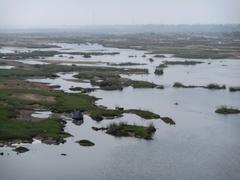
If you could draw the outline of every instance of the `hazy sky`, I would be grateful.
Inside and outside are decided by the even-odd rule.
[[[24,26],[28,27],[35,26],[61,26],[84,25],[115,24],[223,24],[230,23],[235,24],[240,23],[240,0],[0,0],[0,26]]]

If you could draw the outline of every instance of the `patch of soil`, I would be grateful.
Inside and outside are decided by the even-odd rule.
[[[26,94],[23,93],[19,94],[14,94],[13,96],[19,99],[33,101],[45,101],[49,103],[53,103],[55,102],[55,98],[51,96],[46,96],[34,94]]]
[[[44,118],[40,118],[32,117],[32,115],[36,109],[39,110],[47,110],[43,108],[45,107],[43,107],[39,105],[35,104],[33,105],[32,105],[28,107],[30,109],[24,109],[18,110],[17,118],[18,120],[31,121],[41,121],[46,119]]]
[[[18,116],[17,119],[26,120],[30,120],[32,118],[31,115],[33,112],[32,110],[21,110],[18,112]]]

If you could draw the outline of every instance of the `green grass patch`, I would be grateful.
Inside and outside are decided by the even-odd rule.
[[[42,73],[44,72],[33,70],[16,69],[0,69],[0,81],[6,81],[8,79],[22,79],[39,76],[45,76],[46,74]]]
[[[82,140],[76,141],[76,143],[80,144],[82,146],[92,146],[96,145],[92,142],[88,140],[84,139]]]
[[[16,115],[16,114],[13,108],[7,105],[4,105],[0,104],[0,121],[6,121],[6,120],[14,118]]]
[[[56,140],[60,140],[62,138],[66,135],[63,131],[64,125],[62,121],[58,119],[52,118],[40,121],[33,121],[15,120],[16,112],[15,112],[13,107],[6,105],[0,105],[0,140],[5,141],[9,141],[18,139],[21,140],[32,140],[32,138],[36,137],[40,137],[44,139],[47,138],[51,138]]]
[[[131,84],[131,86],[134,88],[153,88],[157,87],[157,84],[151,83],[152,82],[142,81],[133,81],[132,79]]]
[[[112,77],[110,78],[106,78],[104,79],[100,82],[96,82],[95,80],[91,80],[91,84],[100,87],[100,89],[105,90],[121,90],[125,87],[132,86],[134,88],[154,88],[158,86],[159,85],[150,82],[144,81],[137,81],[124,78],[116,77]]]
[[[44,139],[47,138],[59,139],[63,134],[63,125],[59,119],[46,119],[48,120],[36,121],[32,121],[12,120],[0,121],[0,140],[8,140],[6,141],[18,139],[25,140],[30,140],[35,137],[40,137]]]
[[[140,110],[136,109],[131,109],[129,110],[124,110],[125,113],[132,113],[137,115],[141,117],[141,118],[148,119],[157,119],[161,117],[159,115],[149,111]]]
[[[103,120],[104,117],[113,119],[113,118],[122,116],[123,111],[122,113],[122,111],[109,109],[98,107],[96,107],[90,110],[90,117],[95,120],[99,121]]]

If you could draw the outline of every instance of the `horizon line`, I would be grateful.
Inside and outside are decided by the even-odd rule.
[[[239,26],[240,24],[240,23],[202,23],[190,24],[184,23],[180,23],[178,24],[100,24],[94,25],[90,24],[82,25],[55,25],[51,26],[47,25],[3,25],[1,26],[0,24],[0,29],[70,29],[85,28],[104,27],[125,27],[144,26]]]

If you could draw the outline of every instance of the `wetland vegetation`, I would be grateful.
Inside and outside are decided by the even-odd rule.
[[[146,63],[135,63],[129,62],[125,62],[123,63],[107,63],[108,65],[113,66],[133,66],[146,65]]]
[[[170,65],[183,65],[187,66],[191,65],[195,65],[205,63],[201,61],[194,61],[186,60],[184,61],[163,61],[163,64],[167,65],[165,66]]]
[[[16,151],[18,153],[24,153],[30,150],[24,147],[21,146],[14,149],[14,151]]]
[[[229,87],[229,91],[232,92],[240,91],[240,86],[237,86],[233,87]]]
[[[212,83],[205,86],[191,85],[183,85],[183,84],[179,82],[175,82],[173,85],[173,87],[178,88],[201,88],[213,90],[219,90],[226,89],[226,86],[224,85],[220,85]]]
[[[126,167],[126,162],[118,159],[126,156],[129,161],[134,157],[134,163],[147,162],[142,168],[153,167],[150,172],[158,172],[160,163],[168,163],[170,157],[179,162],[178,168],[182,169],[182,158],[178,158],[179,153],[174,147],[182,149],[181,153],[189,163],[194,159],[200,162],[207,152],[213,155],[203,160],[206,162],[225,153],[222,148],[218,148],[225,138],[231,139],[230,146],[235,151],[233,143],[237,142],[235,125],[227,126],[230,130],[225,133],[226,124],[237,123],[239,110],[238,93],[230,93],[226,91],[199,91],[193,88],[201,88],[213,90],[227,89],[231,92],[238,91],[238,60],[222,59],[226,57],[239,59],[238,46],[238,41],[232,43],[230,39],[237,39],[234,34],[217,35],[214,39],[210,33],[205,37],[188,34],[126,34],[84,35],[77,33],[67,37],[63,32],[52,35],[41,33],[36,36],[33,32],[32,36],[17,34],[15,41],[0,34],[0,65],[5,66],[11,66],[11,69],[0,69],[0,143],[1,151],[0,156],[4,158],[10,153],[9,159],[13,158],[15,163],[15,154],[23,153],[21,159],[24,163],[31,156],[49,158],[52,162],[63,161],[61,167],[67,168],[69,162],[79,169],[82,163],[83,168],[95,167],[99,162],[108,164],[110,159],[118,170],[117,162]],[[148,156],[142,156],[150,151],[154,161],[149,161]],[[229,106],[219,108],[212,110],[212,106],[217,108],[219,104],[228,104]],[[205,137],[211,139],[202,143],[202,139],[194,137]],[[200,150],[196,155],[193,145]],[[186,91],[176,88],[190,88]],[[174,166],[170,162],[167,167]],[[191,59],[187,57],[195,57],[198,59]],[[216,136],[210,136],[212,131]],[[233,153],[227,153],[228,158]],[[51,147],[44,144],[51,144]],[[223,44],[218,44],[219,40]],[[176,58],[180,56],[185,58]]]
[[[157,67],[154,72],[156,75],[163,75],[164,73],[163,69],[158,67]]]
[[[121,123],[117,124],[115,123],[111,123],[106,129],[106,133],[118,137],[135,137],[137,138],[150,140],[153,139],[153,136],[156,130],[156,128],[151,124],[147,127],[143,126],[131,125],[125,123]]]
[[[233,108],[233,107],[222,106],[218,108],[218,110],[217,108],[215,112],[221,114],[239,114],[240,113],[240,109]]]
[[[82,140],[76,141],[76,143],[80,144],[82,146],[92,146],[96,145],[92,142],[88,140],[84,139]]]
[[[9,53],[0,53],[0,58],[3,59],[12,60],[17,59],[15,60],[26,59],[39,59],[48,57],[52,57],[56,55],[59,55],[60,57],[64,57],[63,56],[62,54],[73,55],[80,55],[84,57],[85,58],[91,58],[91,56],[95,56],[112,55],[117,55],[120,53],[118,52],[69,52],[51,51],[40,51],[36,50],[36,51],[25,52]],[[73,59],[73,56],[70,56],[70,59]],[[33,47],[34,49],[34,46]]]
[[[46,142],[51,142],[57,143],[64,142],[64,138],[70,136],[64,132],[64,122],[60,119],[53,118],[49,118],[44,120],[35,120],[21,119],[21,113],[27,110],[32,111],[36,108],[47,109],[56,113],[69,113],[73,112],[77,110],[88,113],[93,120],[99,121],[105,118],[112,118],[122,116],[123,113],[133,113],[145,119],[157,119],[161,116],[148,111],[138,110],[121,110],[109,109],[95,105],[95,102],[97,99],[88,95],[80,93],[74,94],[70,94],[59,91],[48,90],[14,89],[0,89],[0,110],[1,114],[0,127],[0,140],[5,141],[10,141],[18,139],[21,140],[27,140],[32,141],[32,138],[37,138],[41,139]]]
[[[95,66],[96,62],[88,62],[93,66],[76,66],[75,61],[72,61],[73,66],[59,65],[60,61],[53,62],[47,59],[48,64],[38,65],[26,64],[10,60],[14,60],[21,59],[25,61],[33,58],[37,59],[53,57],[57,55],[62,59],[66,53],[72,57],[79,55],[86,58],[91,58],[92,56],[119,55],[121,52],[93,52],[76,52],[52,50],[31,50],[33,51],[9,53],[0,53],[0,58],[4,61],[0,64],[9,65],[13,65],[15,69],[0,69],[0,98],[1,124],[0,137],[2,141],[12,140],[16,139],[32,141],[33,138],[39,138],[46,142],[50,142],[55,140],[55,143],[64,142],[64,138],[70,136],[64,130],[65,123],[59,116],[59,114],[66,113],[71,113],[75,111],[80,111],[89,115],[93,120],[100,121],[105,118],[110,119],[120,117],[125,113],[132,113],[144,119],[161,119],[166,123],[172,125],[176,124],[170,117],[163,117],[147,110],[118,108],[114,109],[109,109],[105,107],[96,105],[97,98],[87,95],[96,89],[107,90],[123,90],[123,88],[131,86],[133,88],[154,88],[163,89],[164,85],[159,85],[152,82],[140,80],[135,80],[122,77],[122,75],[145,75],[149,74],[148,68],[124,68]],[[26,82],[26,79],[33,78],[47,78],[56,79],[60,77],[56,74],[60,72],[66,73],[71,72],[78,72],[74,77],[76,82],[89,81],[93,88],[74,87],[70,87],[70,91],[80,91],[80,93],[69,93],[53,90],[53,88],[57,88],[61,86],[55,85],[51,87],[40,83]],[[171,65],[191,65],[202,64],[204,61],[194,61],[190,60],[180,61],[170,61],[166,60],[156,67],[154,74],[159,75],[163,75],[163,69]],[[39,108],[43,110],[48,110],[54,112],[53,116],[43,120],[35,120],[29,115]],[[195,88],[218,89],[225,89],[226,85],[210,84],[206,86],[184,85],[176,81],[172,87],[183,88]],[[152,54],[154,58],[166,58],[168,57],[151,48],[140,57],[144,58]],[[112,63],[108,62],[107,65],[112,66],[130,66],[147,65],[147,63],[130,62]],[[25,47],[38,48],[60,48],[56,45],[34,44],[32,39],[32,46],[30,42]],[[238,87],[230,87],[229,91],[238,91]],[[114,46],[119,47],[120,44],[108,44],[108,46]],[[98,41],[97,39],[88,39],[89,42]],[[123,125],[121,127],[128,128],[131,126]],[[137,55],[130,55],[128,56],[137,58]],[[125,43],[126,48],[132,47]],[[153,58],[149,57],[150,61],[154,62]],[[30,131],[26,131],[27,128],[34,129]],[[89,63],[84,61],[80,63]],[[103,42],[107,42],[108,38]],[[174,55],[179,57],[179,54]],[[141,39],[134,39],[138,41]]]

